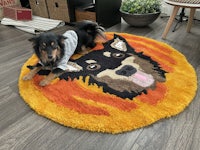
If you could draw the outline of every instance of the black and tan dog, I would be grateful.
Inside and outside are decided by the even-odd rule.
[[[77,22],[75,28],[75,30],[70,30],[66,32],[62,35],[57,35],[53,33],[49,32],[48,33],[44,33],[36,37],[29,39],[33,43],[33,47],[36,55],[38,57],[39,61],[38,63],[32,66],[28,66],[31,70],[28,74],[23,77],[23,80],[28,80],[32,79],[35,75],[37,73],[42,69],[50,69],[51,73],[39,83],[42,86],[48,85],[55,77],[57,77],[65,72],[68,68],[68,62],[70,58],[73,54],[78,53],[85,54],[89,50],[90,50],[96,46],[96,39],[99,37],[106,39],[105,35],[104,34],[104,28],[100,26],[95,22],[89,21],[83,21],[81,22]],[[71,63],[72,66],[81,69],[75,64]]]

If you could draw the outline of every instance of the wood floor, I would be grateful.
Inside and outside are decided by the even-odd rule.
[[[27,106],[18,93],[18,80],[20,69],[23,64],[32,54],[32,49],[30,44],[27,39],[33,36],[32,35],[11,27],[0,25],[0,150],[200,150],[200,92],[198,91],[196,96],[190,105],[181,113],[174,117],[168,119],[164,119],[157,122],[150,126],[133,131],[115,135],[99,133],[94,133],[65,127],[38,115]],[[200,78],[200,22],[196,21],[192,28],[191,33],[186,33],[186,22],[181,23],[180,27],[174,32],[170,32],[167,37],[167,40],[162,40],[161,36],[168,18],[159,18],[156,22],[145,28],[134,28],[129,26],[125,23],[119,24],[111,28],[107,29],[107,31],[118,32],[124,32],[149,37],[159,41],[163,41],[167,43],[184,54],[196,70],[199,80]],[[62,33],[70,28],[66,26],[62,28],[56,29],[55,32]]]

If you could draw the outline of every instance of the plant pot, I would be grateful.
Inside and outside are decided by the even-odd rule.
[[[143,27],[148,25],[152,23],[157,19],[160,14],[160,12],[153,13],[143,14],[132,14],[125,12],[121,10],[120,9],[121,15],[121,16],[124,20],[127,23],[132,26],[139,27]]]

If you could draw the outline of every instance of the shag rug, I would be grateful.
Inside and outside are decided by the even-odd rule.
[[[39,82],[44,78],[48,71],[44,70],[39,72],[31,81],[23,81],[22,78],[30,70],[25,66],[34,64],[38,61],[35,54],[23,65],[19,79],[19,91],[21,96],[28,105],[39,114],[61,124],[69,127],[98,132],[114,133],[120,133],[149,125],[161,119],[176,115],[185,109],[195,96],[197,88],[197,77],[195,71],[182,54],[173,48],[166,44],[149,38],[122,33],[114,33],[108,32],[107,35],[108,40],[105,44],[98,43],[96,47],[89,53],[83,56],[79,55],[74,55],[71,59],[80,69],[75,72],[68,72],[56,79],[50,85],[43,87],[39,86]]]

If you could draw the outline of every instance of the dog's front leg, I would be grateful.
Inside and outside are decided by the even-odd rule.
[[[48,76],[41,81],[40,81],[39,85],[41,86],[45,86],[49,84],[53,79],[57,77],[57,75],[51,72]]]
[[[45,78],[38,84],[41,86],[45,86],[51,83],[52,80],[64,73],[64,71],[62,69],[58,68],[55,69]]]
[[[81,46],[81,51],[78,53],[82,55],[88,54],[91,49],[92,48],[87,47],[84,45]]]
[[[31,69],[31,71],[23,77],[23,80],[30,80],[41,70],[42,66],[38,63],[37,65],[33,66],[31,66],[27,67]]]

